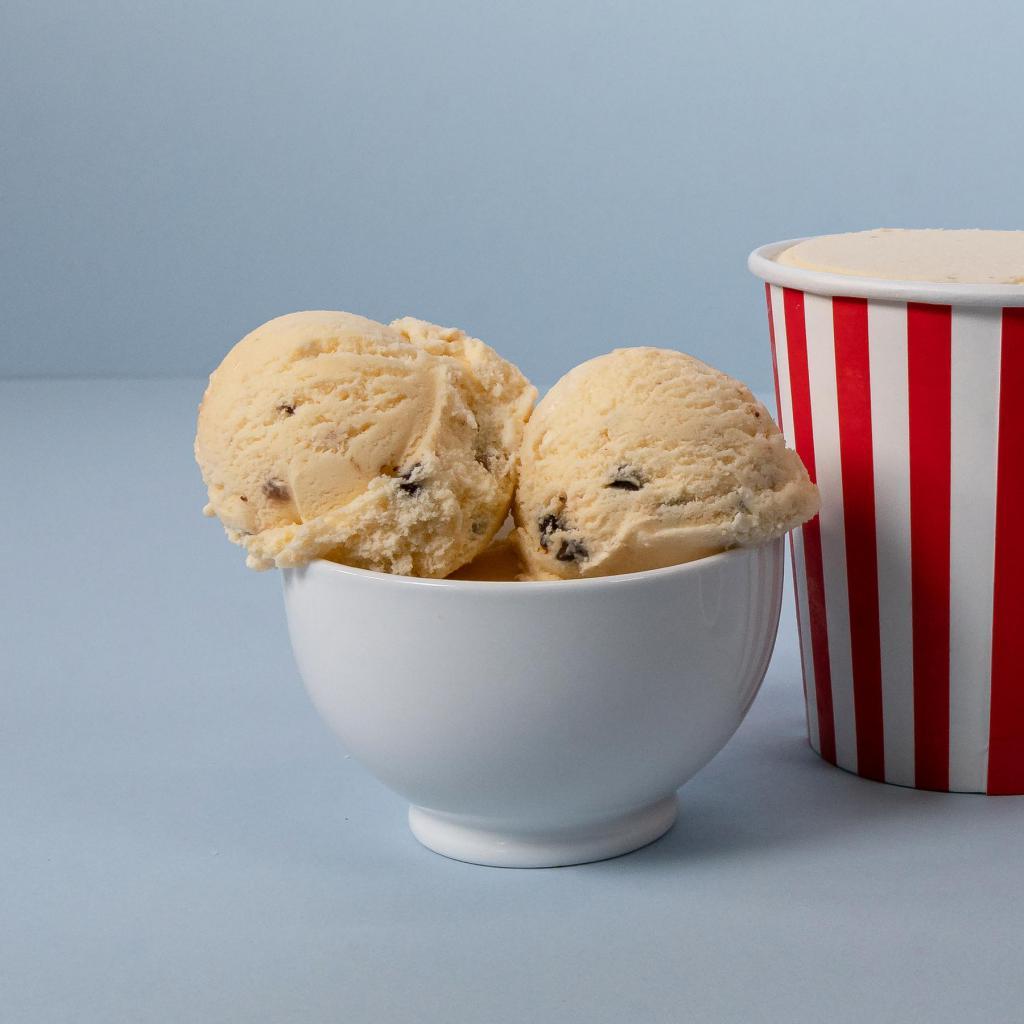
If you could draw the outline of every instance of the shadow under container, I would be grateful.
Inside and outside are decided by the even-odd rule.
[[[790,535],[810,743],[824,759],[867,778],[930,790],[1011,794],[1024,793],[1024,433],[1024,286],[902,282],[804,270],[776,262],[777,255],[801,238],[760,247],[751,254],[748,267],[765,282],[780,426],[821,489],[821,515]]]
[[[758,547],[734,550],[683,565],[620,576],[558,582],[485,582],[420,579],[374,573],[321,560],[283,573],[284,594],[292,646],[307,690],[321,715],[355,757],[385,784],[410,800],[409,825],[422,844],[451,858],[489,865],[532,867],[578,863],[620,855],[655,840],[672,826],[677,812],[676,790],[712,758],[736,730],[757,693],[773,650],[781,603],[784,553],[782,539]]]

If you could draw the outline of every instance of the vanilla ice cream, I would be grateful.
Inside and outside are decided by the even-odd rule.
[[[1024,231],[996,230],[880,229],[860,232],[819,236],[804,240],[782,251],[776,258],[778,263],[811,270],[874,278],[910,281],[971,284],[1001,284],[1024,285]]]
[[[220,519],[230,539],[246,548],[250,568],[293,567],[318,557],[385,572],[442,578],[485,549],[507,516],[515,483],[517,452],[536,392],[519,371],[482,342],[459,331],[407,318],[388,326],[342,311],[299,312],[271,320],[241,340],[212,374],[199,411],[195,451],[210,496],[205,512]]]
[[[524,435],[514,513],[522,556],[533,578],[572,578],[624,573],[686,562],[739,545],[754,545],[778,536],[813,516],[818,508],[817,492],[797,454],[788,448],[765,407],[742,384],[686,354],[655,348],[620,349],[577,366],[558,382],[535,410]]]
[[[528,579],[527,571],[522,561],[518,545],[513,535],[494,539],[487,548],[468,563],[449,575],[450,579],[497,582],[518,582]]]

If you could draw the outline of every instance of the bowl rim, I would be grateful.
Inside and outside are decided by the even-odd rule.
[[[825,296],[855,297],[903,302],[917,301],[930,304],[996,308],[1024,306],[1024,285],[959,284],[885,279],[812,270],[779,263],[776,258],[780,253],[796,244],[817,236],[805,236],[766,244],[754,249],[748,256],[748,269],[756,276],[769,283]]]
[[[702,571],[727,562],[749,557],[764,548],[781,544],[786,538],[782,535],[757,545],[739,546],[684,563],[630,573],[574,579],[514,581],[468,580],[445,578],[438,579],[390,574],[351,566],[319,558],[300,566],[282,569],[285,580],[292,578],[293,574],[310,573],[349,576],[384,585],[426,587],[463,592],[474,590],[491,593],[516,593],[556,588],[563,593],[567,585],[576,589],[635,585],[649,579],[698,574]]]

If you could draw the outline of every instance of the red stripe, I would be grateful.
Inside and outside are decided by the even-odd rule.
[[[816,738],[820,744],[817,732],[817,722],[812,723],[810,717],[810,705],[807,700],[808,676],[804,655],[803,628],[800,614],[799,599],[797,595],[797,565],[795,547],[795,539],[791,533],[789,540],[789,545],[791,560],[792,579],[794,583],[794,596],[796,607],[796,616],[801,672],[803,682],[807,720],[808,735],[813,747]],[[770,284],[766,282],[765,287],[771,347],[773,374],[775,389],[777,418],[779,429],[784,431],[781,400],[774,318]]]
[[[951,418],[951,307],[910,302],[908,309],[910,495],[916,787],[948,791],[949,773],[949,641]]]
[[[840,450],[844,508],[858,774],[877,780],[885,780],[877,559],[867,304],[863,298],[833,298],[833,310]]]
[[[820,748],[821,743],[819,725],[817,721],[811,722],[810,703],[807,698],[809,684],[807,667],[804,654],[804,646],[803,629],[800,612],[799,597],[797,591],[797,563],[795,547],[795,538],[791,532],[789,539],[792,578],[794,587],[794,599],[796,607],[796,616],[801,673],[805,700],[805,714],[807,726],[808,738],[812,748]],[[814,746],[817,739],[817,747]]]
[[[990,741],[988,775],[988,792],[997,794],[1024,793],[1024,534],[1020,526],[1020,512],[1024,505],[1024,447],[1020,437],[1018,396],[1024,383],[1024,308],[1008,308],[1003,311],[1000,380],[999,432],[991,694]]]
[[[814,670],[821,756],[835,764],[835,737],[825,602],[820,525],[818,516],[803,525],[804,549],[811,637],[812,657]],[[784,306],[793,412],[792,432],[795,446],[805,465],[812,481],[817,481],[811,410],[803,292],[787,288],[784,292]]]
[[[771,286],[766,281],[765,288],[772,360],[773,378],[775,390],[777,421],[780,430],[784,431],[780,391],[774,318],[771,296]]]

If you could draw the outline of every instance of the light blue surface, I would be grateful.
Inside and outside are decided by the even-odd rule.
[[[202,489],[188,445],[202,383],[197,380],[154,382],[2,382],[4,571],[0,579],[0,1016],[4,1024],[389,1022],[514,1024],[711,1021],[763,1024],[1018,1021],[1024,990],[1019,961],[1024,908],[1020,842],[1024,799],[947,796],[880,786],[829,768],[806,748],[792,608],[787,598],[779,644],[764,690],[734,741],[681,793],[681,820],[662,841],[625,859],[543,872],[485,869],[447,861],[420,848],[405,828],[405,805],[346,757],[306,700],[290,657],[277,575],[249,573],[215,522],[201,520]]]
[[[754,245],[801,234],[894,225],[1022,227],[1018,197],[1024,138],[1019,131],[1021,3],[909,0],[698,3],[522,2],[291,2],[6,0],[0,19],[0,374],[205,375],[234,340],[270,316],[308,307],[346,308],[383,320],[408,313],[462,326],[493,344],[541,385],[614,344],[661,344],[689,350],[762,389],[771,385],[762,303],[744,259]]]

